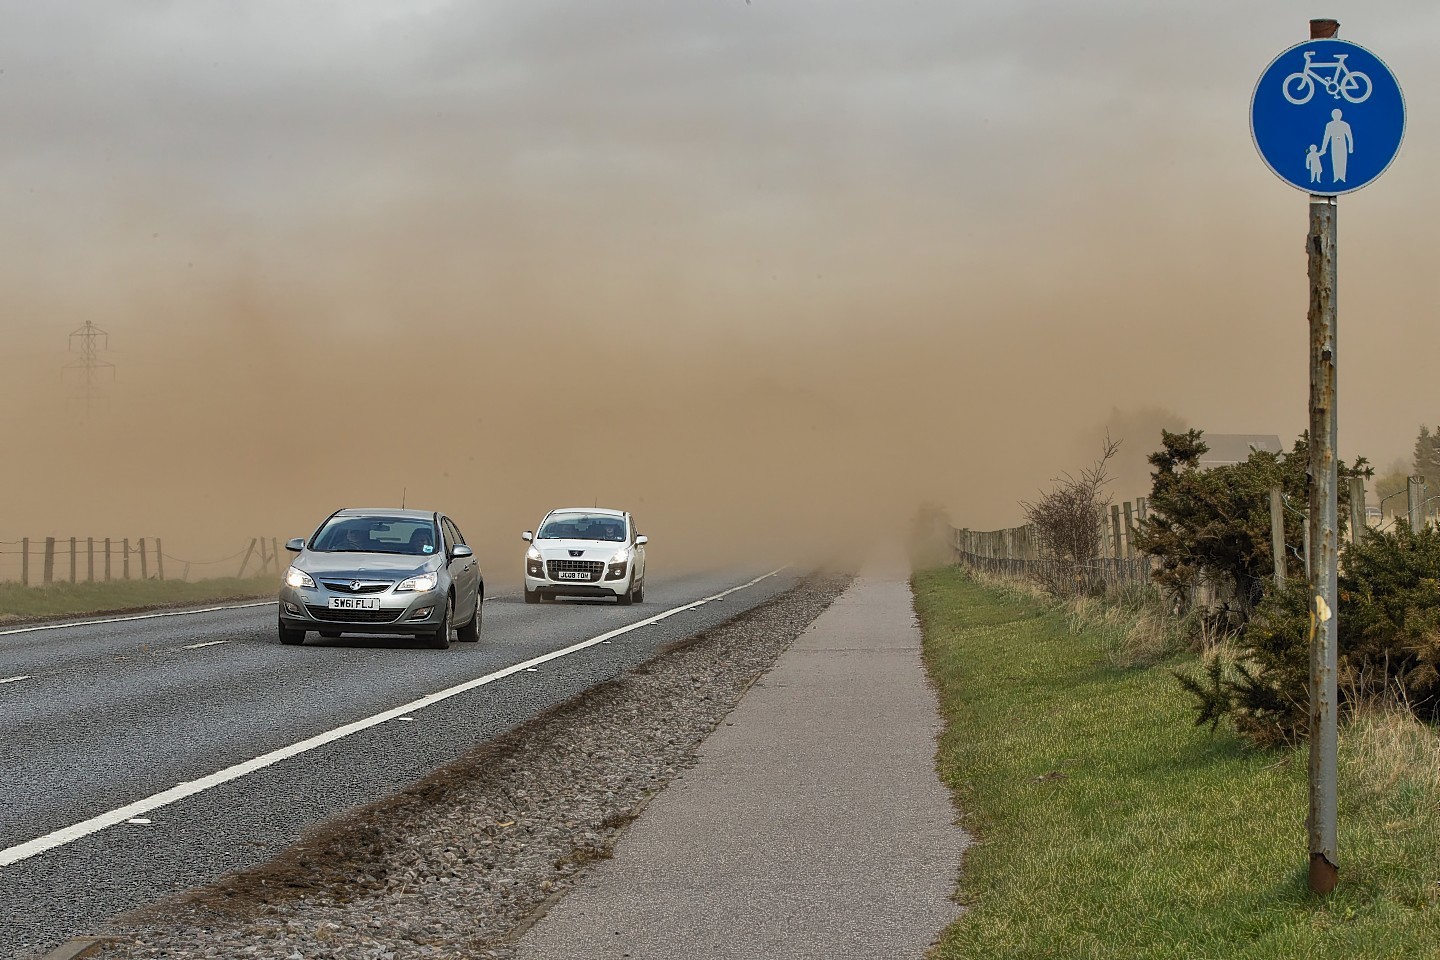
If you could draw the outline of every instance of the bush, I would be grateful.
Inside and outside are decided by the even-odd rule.
[[[1338,683],[1341,709],[1394,697],[1409,704],[1417,716],[1432,722],[1440,719],[1440,531],[1428,528],[1417,534],[1404,527],[1392,533],[1370,532],[1345,552],[1338,597]],[[1310,643],[1309,628],[1309,584],[1292,579],[1284,588],[1269,592],[1236,640],[1232,656],[1211,656],[1201,674],[1177,675],[1181,683],[1197,700],[1197,723],[1215,725],[1228,718],[1239,732],[1263,746],[1302,739],[1308,729]]]
[[[1303,435],[1288,454],[1255,451],[1242,463],[1203,469],[1198,466],[1208,448],[1199,429],[1180,433],[1162,432],[1162,449],[1148,457],[1154,467],[1149,516],[1139,530],[1137,546],[1161,562],[1154,579],[1183,605],[1203,579],[1219,580],[1232,602],[1228,612],[1234,627],[1242,626],[1264,597],[1275,566],[1271,546],[1270,489],[1278,485],[1293,507],[1284,512],[1285,543],[1297,548],[1303,540],[1303,513],[1307,495],[1308,441]],[[1367,476],[1371,472],[1362,457],[1352,466],[1339,463],[1339,519],[1342,530],[1348,515],[1349,476]]]

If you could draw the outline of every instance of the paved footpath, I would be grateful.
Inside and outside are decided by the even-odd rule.
[[[966,838],[934,769],[935,738],[940,728],[936,698],[924,675],[906,570],[894,562],[869,568],[806,632],[703,745],[698,765],[654,800],[616,847],[616,855],[561,901],[517,945],[516,960],[669,960],[695,958],[896,960],[921,956],[960,909],[951,899]]]

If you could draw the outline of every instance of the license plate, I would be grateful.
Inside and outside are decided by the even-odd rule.
[[[590,580],[592,575],[584,571],[560,571],[558,575],[559,579],[566,580]]]
[[[329,601],[329,609],[352,610],[380,610],[380,598],[367,598],[331,597]]]

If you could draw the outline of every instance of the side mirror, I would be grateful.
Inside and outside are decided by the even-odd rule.
[[[644,535],[638,535],[635,540],[636,546],[642,546],[648,543],[648,537]]]
[[[471,557],[474,555],[473,549],[466,545],[459,544],[454,547],[452,554],[452,559],[459,559]]]
[[[285,547],[288,551],[299,553],[305,548],[305,539],[296,537],[286,542]]]
[[[529,542],[533,542],[534,537],[532,531],[524,531],[522,534],[522,540]]]

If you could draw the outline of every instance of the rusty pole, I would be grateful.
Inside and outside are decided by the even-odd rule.
[[[1337,316],[1337,206],[1335,198],[1310,195],[1307,245],[1309,286],[1310,392],[1310,452],[1309,531],[1313,557],[1310,576],[1312,625],[1309,760],[1309,887],[1314,893],[1329,894],[1338,883],[1337,826],[1337,591],[1338,545],[1336,378]],[[1311,39],[1333,38],[1339,33],[1337,20],[1310,20]]]

